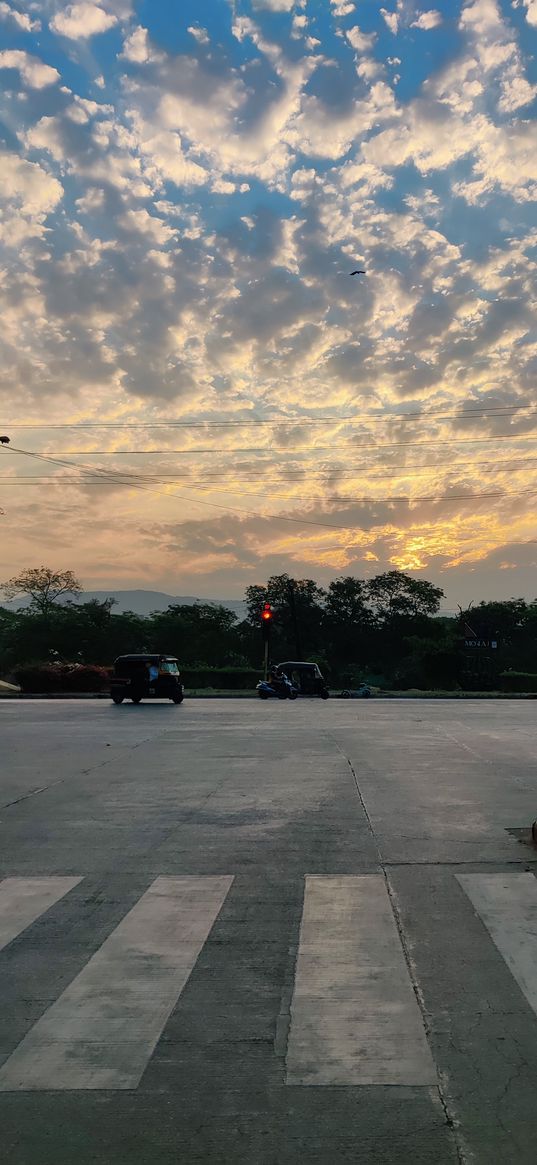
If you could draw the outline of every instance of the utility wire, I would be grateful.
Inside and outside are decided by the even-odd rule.
[[[53,430],[103,428],[135,428],[139,429],[165,427],[203,428],[212,427],[235,427],[293,425],[299,426],[360,423],[367,420],[388,423],[393,420],[408,420],[418,418],[457,419],[501,416],[536,408],[534,403],[511,405],[484,406],[474,409],[445,414],[440,410],[422,410],[410,412],[386,413],[379,412],[362,413],[347,417],[301,418],[249,418],[242,420],[221,420],[193,421],[173,419],[165,421],[124,422],[120,421],[55,423],[15,423],[5,422],[5,427],[14,430]]]
[[[499,461],[467,461],[430,462],[418,464],[358,464],[354,466],[353,473],[358,469],[368,473],[390,476],[396,471],[406,476],[429,469],[435,469],[439,472],[453,473],[467,469],[474,470],[478,468],[483,472],[500,471],[505,467],[522,466],[537,463],[537,457],[503,459]],[[248,474],[242,473],[235,473],[233,469],[226,468],[219,471],[209,471],[200,478],[194,480],[188,471],[181,473],[176,471],[155,473],[147,473],[141,470],[131,474],[127,471],[122,471],[122,476],[131,477],[142,482],[149,481],[169,482],[176,481],[191,481],[193,485],[203,485],[207,483],[231,480],[235,483],[260,482],[269,485],[281,483],[283,475],[289,481],[304,481],[304,471],[289,471],[271,478],[257,472]],[[38,482],[62,482],[67,479],[40,475],[24,475],[24,477],[2,479],[4,485],[31,484]],[[334,473],[341,475],[342,469],[335,462],[334,469],[327,469],[326,464],[318,472],[328,476]]]
[[[431,501],[445,502],[475,499],[504,498],[517,497],[527,494],[537,494],[537,484],[535,488],[527,489],[517,492],[491,491],[484,493],[413,495],[389,495],[385,496],[328,494],[309,494],[275,493],[271,491],[271,497],[298,502],[365,503],[371,504],[375,503]],[[81,479],[80,484],[95,486],[96,485],[110,486],[112,484],[121,484],[136,488],[135,483],[119,481],[114,480],[90,481],[86,482]],[[205,494],[211,494],[223,492],[214,486],[203,487],[198,484],[192,487]],[[250,496],[265,497],[266,492],[249,491]],[[240,492],[229,486],[225,492],[232,496]],[[159,491],[151,492],[161,492],[163,496],[179,496]],[[40,483],[36,482],[28,484],[38,485]]]
[[[289,447],[275,450],[269,446],[253,447],[233,447],[177,449],[89,450],[80,449],[59,451],[53,456],[131,456],[150,455],[167,456],[172,455],[185,456],[254,454],[260,453],[284,456],[290,453],[312,457],[323,451],[333,451],[334,445],[317,446],[304,450]],[[528,435],[512,434],[499,434],[480,438],[439,438],[432,440],[413,442],[402,441],[386,443],[356,443],[338,446],[339,450],[351,451],[361,449],[376,449],[430,447],[457,444],[477,444],[508,440],[523,442],[537,440],[537,434]],[[27,451],[10,446],[12,452],[26,454]]]
[[[384,497],[352,497],[353,504],[372,504],[398,502],[412,503],[425,501],[446,502],[468,500],[486,500],[502,498],[518,497],[537,494],[537,487],[511,493],[504,491],[490,491],[486,493],[478,493],[416,496],[406,495],[396,495]],[[186,498],[182,495],[156,490],[133,480],[125,480],[124,475],[109,471],[78,465],[76,468],[92,476],[96,474],[104,475],[106,484],[124,485],[168,497],[173,497],[192,502],[199,499]],[[331,523],[317,522],[280,515],[262,515],[257,512],[231,506],[224,506],[199,500],[198,504],[221,510],[245,513],[259,517],[268,517],[284,521],[342,529],[353,528]],[[69,462],[62,462],[34,452],[17,449],[12,449],[5,452],[24,453],[28,456],[56,464],[69,466]],[[334,497],[334,501],[343,500]]]
[[[337,529],[355,529],[352,527],[326,522],[322,522],[306,519],[294,518],[290,516],[270,514],[261,514],[257,511],[236,507],[222,505],[174,493],[172,494],[136,483],[123,480],[118,476],[109,475],[111,484],[121,484],[147,492],[151,492],[166,497],[172,497],[186,502],[200,505],[228,513],[232,512],[244,514],[267,520],[281,521],[294,524]],[[67,462],[60,462],[40,454],[11,447],[7,450],[0,446],[2,452],[12,452],[22,454],[55,464],[72,465],[89,474],[106,473],[107,471]]]

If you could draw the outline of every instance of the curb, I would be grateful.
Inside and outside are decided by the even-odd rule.
[[[112,702],[111,694],[107,693],[21,693],[0,693],[0,700],[37,701],[62,701],[103,700]],[[199,694],[193,695],[186,694],[184,698],[189,700],[198,699],[257,699],[256,693],[230,692],[224,695],[210,693],[206,695]]]

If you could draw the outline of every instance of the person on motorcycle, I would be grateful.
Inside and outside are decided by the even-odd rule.
[[[285,683],[285,676],[281,669],[278,665],[271,665],[269,670],[268,681],[274,688],[282,687]]]

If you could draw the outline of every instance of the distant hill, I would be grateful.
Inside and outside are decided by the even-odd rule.
[[[196,603],[205,603],[222,605],[233,611],[241,621],[246,617],[246,604],[243,600],[233,599],[200,599],[194,596],[175,596],[162,592],[147,590],[122,590],[118,591],[110,589],[106,590],[84,591],[77,601],[83,602],[95,599],[99,601],[112,597],[117,601],[113,611],[119,614],[130,610],[142,616],[147,616],[153,611],[164,611],[170,604],[185,605],[192,605]],[[14,610],[24,608],[29,605],[30,600],[25,598],[3,604],[6,608]]]

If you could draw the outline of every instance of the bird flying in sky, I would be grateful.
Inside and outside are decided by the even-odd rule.
[[[351,276],[360,275],[364,275],[366,274],[366,270],[357,269],[348,274]]]

